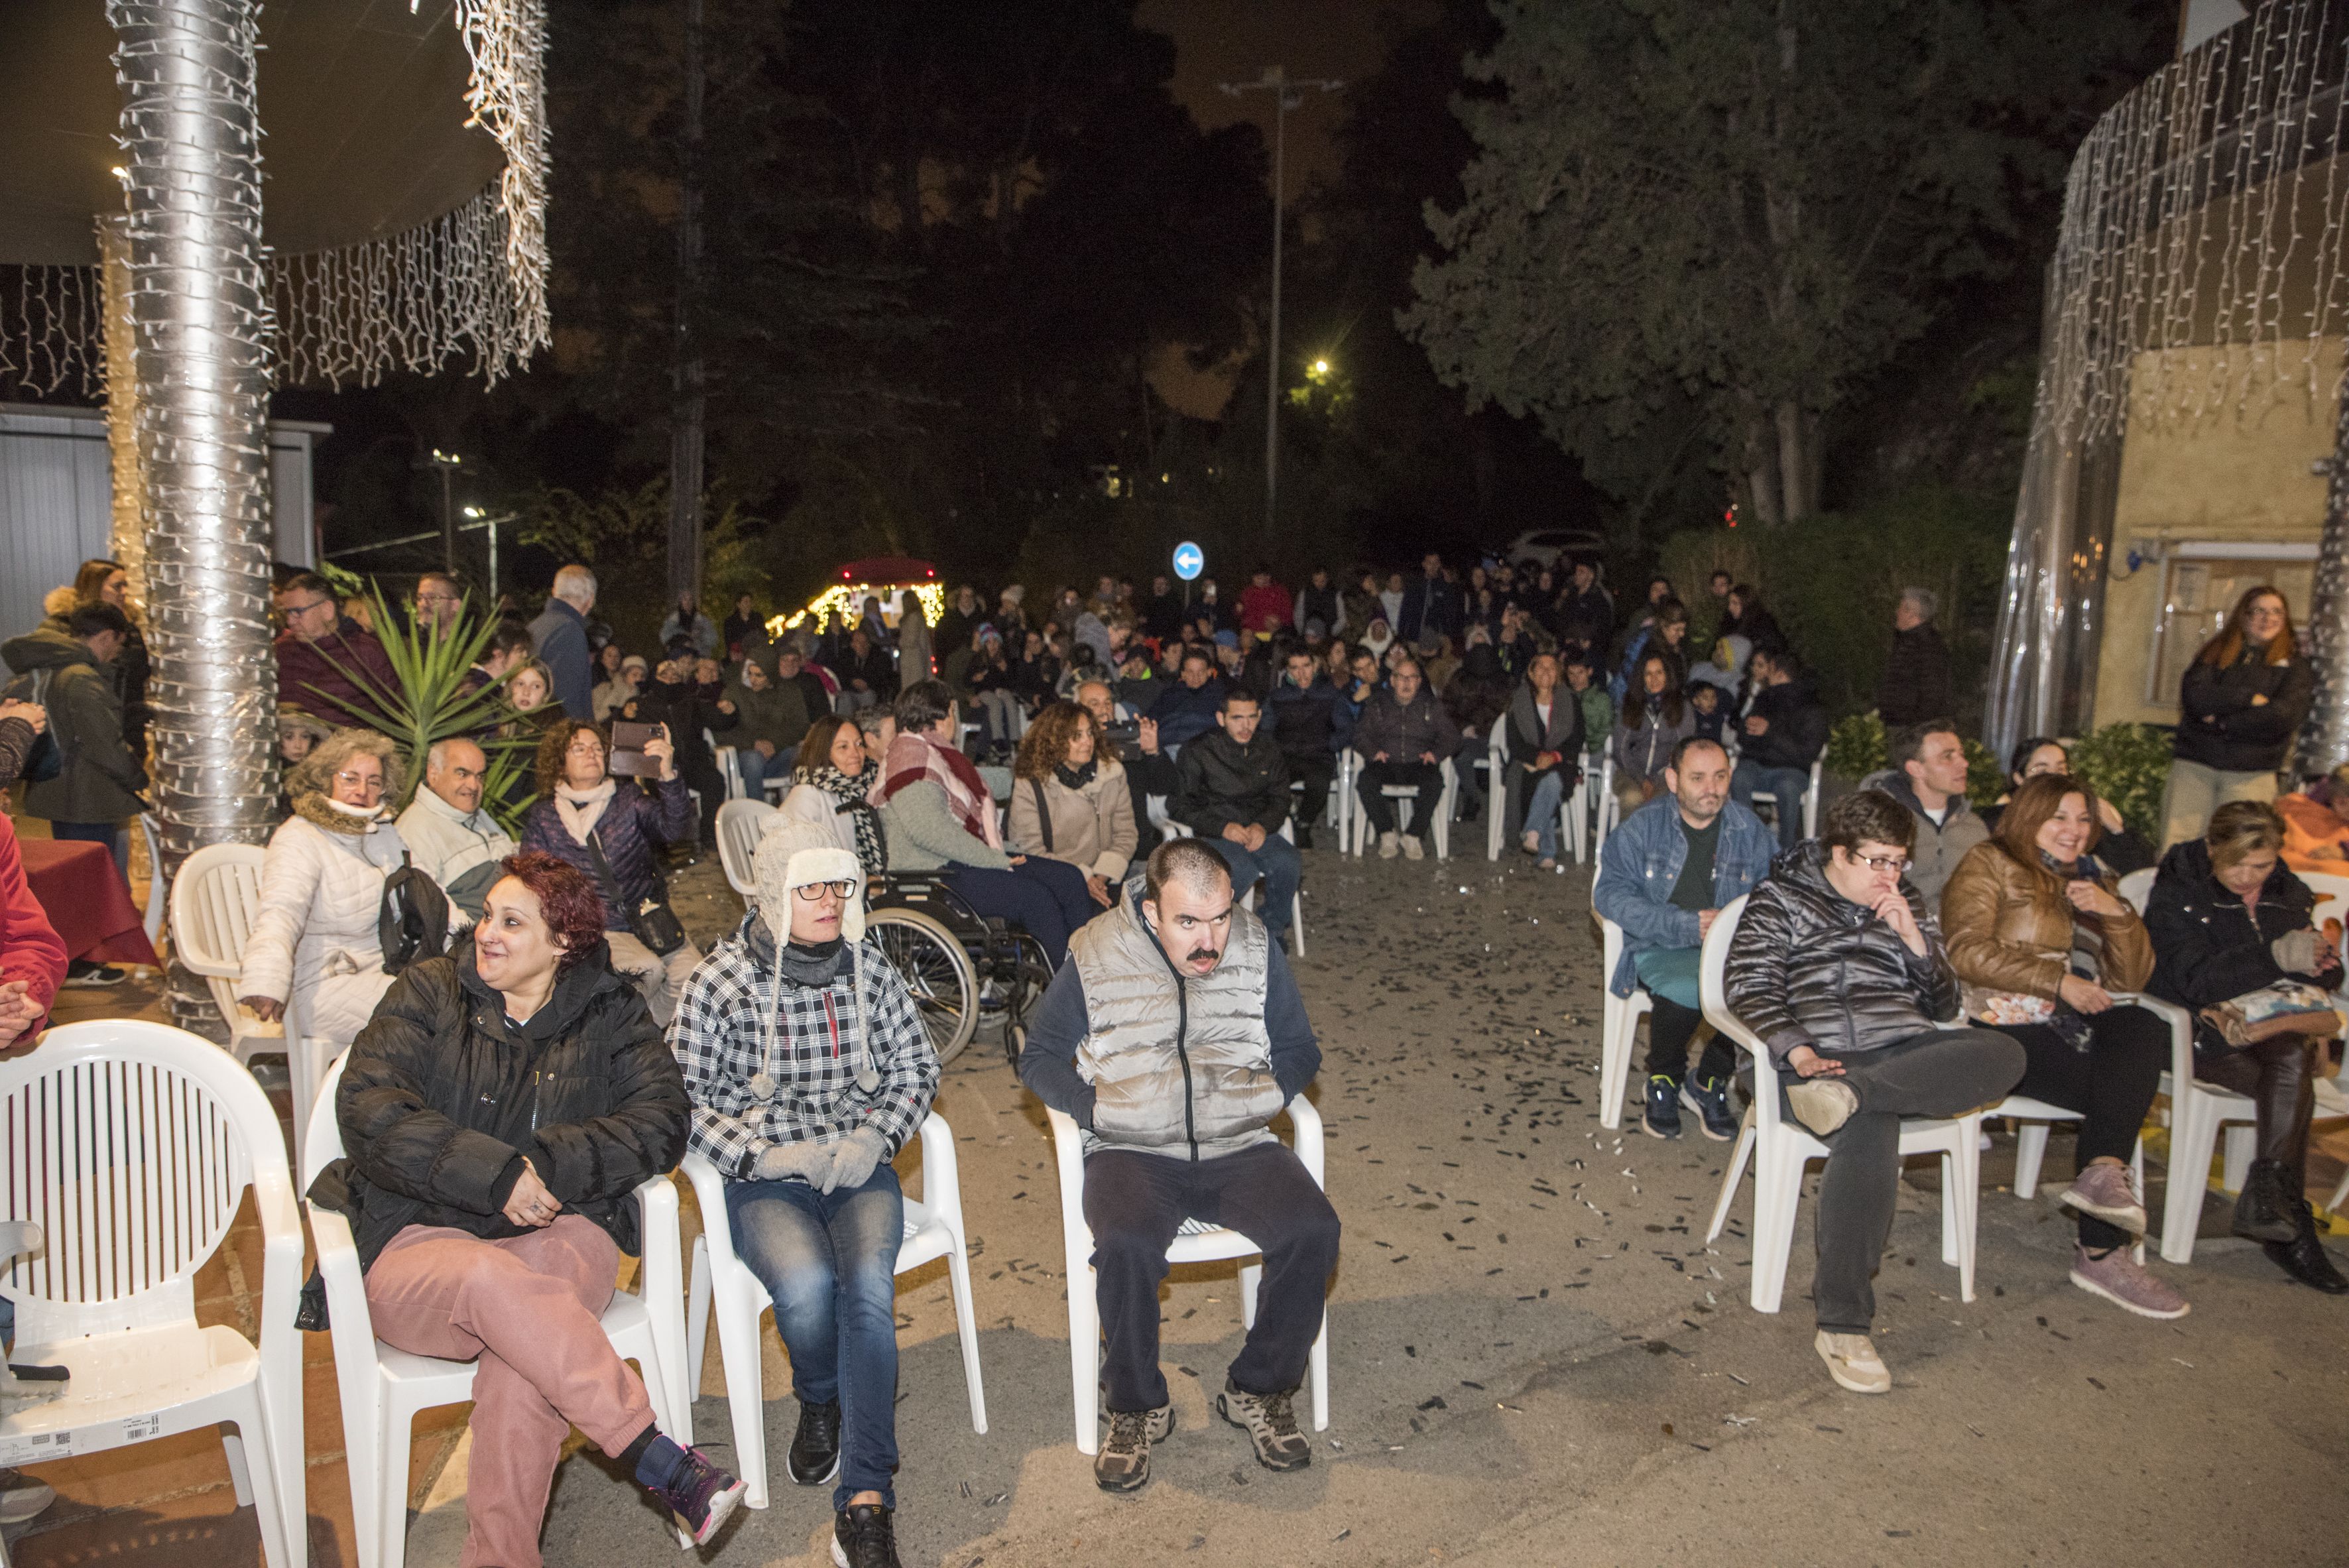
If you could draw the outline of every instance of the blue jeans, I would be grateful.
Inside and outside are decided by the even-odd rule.
[[[1270,936],[1277,942],[1284,938],[1291,923],[1294,899],[1301,882],[1301,856],[1294,845],[1276,833],[1270,833],[1260,849],[1251,851],[1221,836],[1206,840],[1223,857],[1230,868],[1236,898],[1262,879],[1264,892],[1257,909]]]
[[[55,840],[95,842],[105,845],[115,861],[118,871],[127,877],[129,863],[129,835],[121,827],[113,823],[86,823],[51,821],[51,835]]]
[[[1558,823],[1567,770],[1561,767],[1543,774],[1534,786],[1526,800],[1523,819],[1524,829],[1537,835],[1537,854],[1539,858],[1554,860],[1558,853]]]
[[[736,748],[737,765],[741,777],[745,798],[753,800],[762,799],[765,780],[770,777],[787,778],[795,763],[798,747],[780,748],[772,758],[766,758],[752,746],[746,745]]]
[[[1769,793],[1775,797],[1777,837],[1782,850],[1790,850],[1802,840],[1803,797],[1809,789],[1810,776],[1807,769],[1771,768],[1741,759],[1733,773],[1731,790],[1733,799],[1751,809],[1754,793]]]
[[[883,1162],[862,1187],[825,1194],[802,1181],[727,1181],[728,1216],[738,1254],[771,1295],[778,1331],[792,1366],[795,1394],[802,1404],[840,1403],[842,1409],[841,1466],[833,1501],[836,1513],[859,1491],[878,1491],[892,1509],[898,1455],[893,1419],[898,1372],[894,1272],[903,1238],[903,1196],[893,1167]]]

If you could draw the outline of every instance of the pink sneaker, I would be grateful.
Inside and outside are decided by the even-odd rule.
[[[2058,1202],[2140,1236],[2147,1233],[2147,1215],[2135,1191],[2129,1169],[2125,1165],[2100,1161],[2090,1164],[2058,1198]]]
[[[2175,1319],[2186,1315],[2191,1308],[2182,1296],[2136,1262],[2127,1247],[2116,1247],[2101,1258],[2092,1257],[2085,1246],[2075,1245],[2075,1258],[2069,1278],[2077,1287],[2107,1299],[2128,1312],[2156,1319]]]

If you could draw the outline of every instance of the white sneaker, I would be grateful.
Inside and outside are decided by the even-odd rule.
[[[1521,834],[1521,848],[1526,854],[1536,854],[1539,850],[1539,835],[1537,831],[1528,830]]]
[[[1402,851],[1404,857],[1414,861],[1422,860],[1424,854],[1424,849],[1417,835],[1400,835]]]
[[[1848,1084],[1830,1077],[1800,1081],[1786,1088],[1787,1103],[1795,1119],[1818,1137],[1827,1137],[1838,1130],[1857,1109],[1857,1095]]]
[[[1378,853],[1381,859],[1389,860],[1396,858],[1401,851],[1400,834],[1392,830],[1381,832],[1379,837]]]
[[[15,1470],[0,1470],[0,1524],[21,1524],[36,1518],[53,1504],[57,1495],[52,1488]]]
[[[1837,1385],[1855,1393],[1876,1395],[1890,1391],[1892,1377],[1868,1336],[1828,1332],[1822,1329],[1817,1332],[1814,1345]]]

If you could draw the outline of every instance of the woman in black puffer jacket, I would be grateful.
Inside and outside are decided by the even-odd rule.
[[[574,1423],[705,1541],[740,1498],[741,1483],[657,1432],[644,1383],[616,1355],[599,1323],[613,1293],[620,1250],[641,1247],[632,1190],[671,1169],[685,1149],[689,1112],[680,1071],[636,989],[609,967],[595,884],[553,856],[523,852],[507,859],[470,944],[402,972],[351,1047],[333,1108],[348,1158],[343,1173],[375,1336],[412,1354],[477,1361],[466,1561],[533,1567],[554,1469]]]
[[[2339,986],[2343,975],[2333,949],[2313,925],[2313,891],[2280,862],[2284,826],[2272,808],[2261,802],[2231,802],[2213,812],[2207,836],[2176,845],[2164,858],[2147,903],[2146,921],[2157,964],[2147,988],[2155,995],[2198,1012],[2284,980],[2309,981],[2323,991]],[[2292,1277],[2329,1294],[2349,1294],[2349,1283],[2333,1265],[2317,1238],[2306,1191],[2306,1150],[2313,1103],[2313,1078],[2323,1057],[2319,1038],[2290,1033],[2240,1047],[2230,1047],[2208,1022],[2197,1024],[2193,1076],[2251,1098],[2256,1108],[2257,1150],[2234,1212],[2235,1233],[2262,1242],[2270,1258]],[[2181,1201],[2175,1181],[2170,1202]]]
[[[2216,808],[2230,801],[2274,799],[2277,772],[2311,706],[2314,683],[2312,666],[2299,655],[2285,598],[2273,587],[2261,586],[2245,592],[2222,631],[2200,650],[2180,681],[2180,717],[2173,741],[2174,758],[2162,805],[2163,849],[2199,837]]]

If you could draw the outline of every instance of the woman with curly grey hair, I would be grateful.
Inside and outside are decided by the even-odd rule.
[[[343,1045],[355,1038],[392,980],[384,971],[378,925],[385,878],[402,864],[406,851],[390,810],[404,791],[404,770],[397,748],[387,736],[363,727],[338,729],[308,753],[287,779],[293,814],[272,836],[264,862],[260,904],[246,946],[237,995],[264,1020],[280,1019],[292,1003],[304,1034]]]

